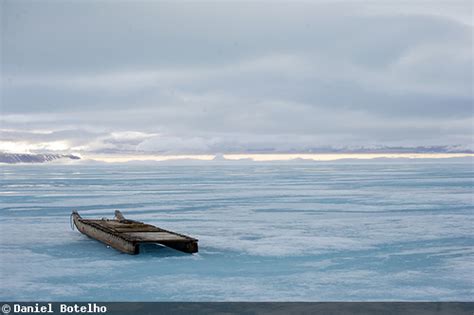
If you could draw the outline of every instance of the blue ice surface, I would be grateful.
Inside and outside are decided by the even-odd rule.
[[[379,301],[472,301],[474,294],[473,169],[472,164],[383,164],[359,163],[351,164],[310,163],[299,165],[256,164],[252,165],[27,165],[1,166],[0,243],[0,300],[71,301]],[[200,253],[191,255],[154,245],[145,246],[139,256],[123,254],[70,229],[69,215],[74,208],[88,218],[113,217],[113,209],[119,209],[128,217],[199,238]]]

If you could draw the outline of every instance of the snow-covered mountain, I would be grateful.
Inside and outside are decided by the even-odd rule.
[[[10,153],[6,153],[0,152],[0,163],[16,164],[17,163],[43,163],[61,159],[79,160],[81,158],[75,155],[55,154],[28,154]]]

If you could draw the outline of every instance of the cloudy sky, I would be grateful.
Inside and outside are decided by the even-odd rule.
[[[121,1],[3,1],[1,5],[1,66],[2,78],[0,151],[45,152],[183,154],[270,152],[302,152],[348,148],[444,146],[458,150],[473,150],[473,5],[471,1],[319,1],[294,3],[285,1],[243,2]]]

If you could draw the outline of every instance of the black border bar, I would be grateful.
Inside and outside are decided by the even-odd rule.
[[[344,315],[348,314],[363,315],[381,314],[386,315],[459,315],[474,315],[474,302],[0,302],[0,315],[7,314],[95,314],[121,315],[136,314],[145,315],[162,314],[185,315],[190,314],[194,315],[207,314],[240,314],[251,315],[255,314],[272,315],[305,314]],[[34,312],[18,312],[21,306],[33,308]],[[22,307],[23,311],[27,309]]]

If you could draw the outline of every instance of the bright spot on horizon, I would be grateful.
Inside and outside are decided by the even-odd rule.
[[[40,151],[50,152],[61,153],[62,151],[66,151],[70,149],[70,144],[66,141],[61,140],[59,141],[52,141],[46,142],[32,143],[24,141],[0,141],[0,152],[26,154],[28,154]]]

